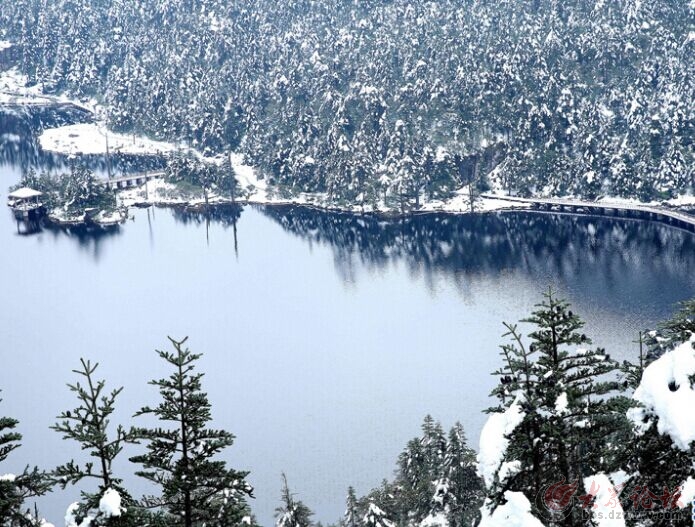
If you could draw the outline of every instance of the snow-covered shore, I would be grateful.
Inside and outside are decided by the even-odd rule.
[[[110,131],[101,123],[90,123],[66,126],[45,130],[39,137],[40,146],[45,150],[70,156],[87,155],[106,155],[108,146],[108,152],[135,155],[161,155],[177,151],[188,151],[208,162],[221,162],[223,158],[206,158],[199,152],[181,145],[149,139],[141,136],[120,134]],[[243,202],[267,205],[302,205],[321,209],[360,213],[400,214],[400,210],[389,207],[383,202],[376,206],[356,204],[351,206],[335,206],[324,193],[301,193],[290,198],[281,197],[270,188],[253,167],[245,164],[241,155],[233,153],[232,161],[239,184],[245,195]],[[147,183],[148,186],[120,191],[119,195],[122,203],[127,206],[150,204],[155,205],[200,205],[206,202],[203,196],[182,196],[174,186],[161,181]],[[426,202],[417,212],[471,213],[469,192],[465,188],[456,192],[451,199]],[[528,208],[529,204],[513,203],[503,200],[477,197],[473,211],[478,212]],[[229,198],[213,195],[208,196],[208,203],[216,204],[232,202]]]
[[[245,163],[241,154],[233,154],[230,158],[244,196],[238,201],[266,205],[299,205],[325,210],[359,213],[372,213],[392,215],[433,212],[463,214],[531,208],[531,203],[510,201],[502,189],[495,186],[491,192],[476,197],[472,209],[468,189],[464,187],[454,192],[452,198],[424,202],[418,209],[404,212],[382,201],[376,205],[370,204],[336,205],[323,193],[300,193],[291,197],[284,197],[270,187],[254,168]],[[221,163],[225,157],[206,157],[196,150],[183,145],[153,140],[139,135],[127,135],[108,131],[105,124],[98,123],[78,124],[45,130],[39,137],[40,146],[45,150],[70,156],[89,155],[106,155],[108,146],[108,152],[140,156],[161,155],[177,151],[187,151],[208,163]],[[182,195],[175,186],[161,181],[155,181],[141,187],[119,191],[121,202],[124,206],[143,205],[179,206],[184,205],[198,206],[205,203],[218,204],[230,203],[231,199],[211,193],[206,201],[203,195]],[[695,196],[686,195],[660,202],[642,203],[636,200],[617,197],[603,197],[597,203],[679,207],[695,206]]]
[[[326,195],[318,193],[302,193],[291,198],[283,198],[268,188],[265,181],[257,177],[255,170],[242,162],[241,156],[232,156],[234,169],[241,188],[245,195],[235,202],[263,205],[295,205],[330,211],[354,213],[365,213],[382,214],[386,216],[397,216],[405,214],[441,212],[445,213],[466,214],[471,213],[470,200],[467,190],[461,190],[455,193],[452,199],[428,202],[418,209],[404,212],[387,206],[382,202],[377,206],[356,204],[348,206],[340,206],[330,203]],[[210,193],[207,202],[201,193],[195,196],[181,195],[176,186],[161,179],[157,179],[137,187],[118,191],[119,203],[127,207],[148,205],[163,206],[201,206],[207,203],[213,205],[229,204],[233,201],[228,197]],[[474,204],[474,213],[518,209],[527,209],[531,205],[523,203],[512,203],[501,199],[477,198]]]
[[[241,202],[266,205],[300,205],[325,210],[359,213],[375,213],[389,215],[435,212],[462,214],[531,208],[529,203],[509,201],[501,188],[496,185],[484,196],[477,196],[472,209],[467,188],[458,189],[449,199],[424,202],[418,209],[404,212],[396,207],[391,207],[382,201],[376,205],[370,204],[337,205],[330,201],[327,195],[319,193],[302,193],[289,198],[281,196],[262,179],[254,168],[244,163],[242,156],[234,153],[232,161],[240,186],[244,193]],[[207,162],[220,163],[223,157],[210,158],[185,145],[155,140],[134,134],[125,134],[109,131],[105,123],[97,120],[92,123],[75,124],[44,130],[38,140],[43,150],[73,157],[84,155],[104,155],[108,152],[140,156],[158,156],[177,151],[186,151]],[[77,101],[64,96],[44,95],[40,85],[27,86],[27,78],[13,68],[0,73],[0,104],[71,104],[82,108],[97,116],[97,101]],[[144,205],[180,206],[185,205],[198,206],[207,202],[203,196],[183,195],[172,185],[162,181],[154,181],[140,187],[119,191],[120,203],[125,206]],[[641,205],[678,207],[695,206],[695,196],[680,196],[665,202],[655,202]],[[230,198],[209,194],[207,203],[216,204],[231,203]],[[638,203],[637,201],[614,197],[604,197],[603,201],[613,203]]]

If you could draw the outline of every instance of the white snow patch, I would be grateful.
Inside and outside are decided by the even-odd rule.
[[[491,414],[481,432],[479,452],[477,456],[478,466],[478,472],[483,478],[488,488],[493,484],[496,472],[501,477],[503,457],[509,442],[508,437],[523,420],[524,414],[521,408],[523,396],[519,393],[514,402],[504,412]],[[511,467],[505,467],[504,472],[508,475]]]
[[[642,433],[649,425],[642,422],[644,417],[658,418],[657,427],[660,434],[668,434],[679,449],[688,450],[695,439],[695,420],[692,416],[692,410],[695,406],[695,390],[691,384],[689,377],[695,374],[695,337],[691,340],[666,353],[647,367],[644,372],[640,384],[632,397],[644,406],[630,410],[628,415]]]
[[[11,474],[0,475],[0,481],[14,482],[16,480],[16,476],[17,475],[9,473]]]
[[[680,206],[695,206],[695,195],[689,195],[681,195],[671,199],[666,202],[671,205],[679,207]]]
[[[505,462],[502,463],[498,472],[499,478],[502,482],[510,477],[511,477],[520,472],[522,466],[520,461],[516,460],[515,461]]]
[[[567,410],[568,406],[568,402],[567,393],[563,391],[557,398],[555,404],[555,409],[558,414],[564,414]]]
[[[39,138],[40,145],[45,150],[70,155],[101,155],[106,154],[108,141],[108,150],[112,153],[120,153],[136,155],[149,155],[169,153],[174,151],[178,148],[170,143],[152,140],[141,136],[133,135],[126,135],[109,131],[104,127],[96,123],[83,123],[45,130]]]
[[[491,515],[487,503],[481,507],[482,518],[478,527],[544,527],[541,521],[531,514],[531,504],[524,494],[519,492],[506,491],[504,495],[507,503],[496,508]]]
[[[618,490],[605,473],[584,478],[584,485],[587,490],[587,493],[596,496],[592,505],[592,513],[595,524],[599,527],[625,527],[624,512],[620,501],[617,497]]]
[[[683,485],[681,492],[681,496],[677,503],[678,507],[682,509],[687,507],[694,503],[695,497],[695,479],[689,477]]]
[[[75,502],[68,506],[66,511],[64,519],[65,527],[78,527],[76,521],[75,513],[79,507],[79,502]]]
[[[425,519],[420,522],[419,527],[449,527],[449,522],[445,514],[440,512],[441,513],[434,514],[430,513]]]
[[[121,505],[121,496],[116,490],[109,488],[104,493],[99,503],[99,510],[105,518],[121,516],[123,509]]]

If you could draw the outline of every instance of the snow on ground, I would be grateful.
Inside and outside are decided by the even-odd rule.
[[[23,99],[27,97],[36,97],[40,95],[40,91],[36,87],[29,89],[25,87],[29,79],[25,75],[21,74],[17,68],[11,68],[11,69],[0,72],[0,104],[14,102],[19,96]]]
[[[174,144],[151,140],[140,136],[123,134],[111,132],[98,123],[83,123],[45,130],[38,139],[43,150],[69,155],[106,155],[107,149],[112,153],[120,153],[136,155],[164,154],[177,150]]]
[[[496,508],[491,515],[486,503],[481,509],[482,519],[477,527],[544,527],[541,521],[531,514],[531,504],[524,494],[519,492],[506,491],[504,495],[507,503]]]
[[[592,512],[593,520],[598,527],[625,527],[624,512],[621,504],[615,493],[616,487],[606,474],[599,474],[584,478],[584,487],[588,489],[588,493],[595,496]]]
[[[449,527],[449,522],[445,513],[441,513],[434,514],[430,513],[425,519],[420,522],[419,527]]]
[[[252,166],[245,164],[243,155],[235,153],[230,156],[231,162],[233,167],[239,184],[242,189],[251,191],[251,196],[255,199],[264,200],[268,200],[267,186],[266,182],[258,177],[256,171]]]
[[[679,508],[683,509],[690,507],[691,503],[695,507],[695,479],[689,477],[683,484],[681,492],[681,496],[677,503]],[[693,511],[695,516],[695,508]]]
[[[644,406],[630,410],[628,415],[642,433],[657,418],[657,431],[661,434],[668,434],[678,448],[687,451],[695,439],[695,419],[693,419],[692,410],[695,406],[695,390],[690,380],[691,375],[695,375],[695,336],[691,340],[666,353],[647,367],[644,372],[640,384],[632,397]],[[650,418],[647,423],[643,423],[644,415]]]
[[[466,213],[471,212],[470,195],[466,187],[455,192],[451,199],[430,201],[424,204],[420,210],[427,211],[436,211],[458,213]],[[527,203],[513,202],[500,199],[485,197],[477,197],[474,202],[473,209],[476,212],[487,212],[499,210],[518,209],[525,209],[530,207],[531,205]]]
[[[102,225],[114,225],[122,223],[127,219],[127,214],[120,212],[122,211],[117,210],[112,212],[100,211],[94,219],[95,222]]]
[[[682,195],[671,199],[666,202],[670,205],[678,207],[685,206],[691,207],[695,207],[695,195]]]
[[[176,197],[176,189],[175,185],[168,183],[162,179],[154,179],[141,186],[126,189],[118,191],[118,197],[121,205],[128,207],[141,203],[162,204],[184,204],[189,202],[181,197]]]
[[[608,205],[642,205],[659,206],[666,205],[674,207],[695,206],[695,195],[684,194],[667,200],[657,200],[649,202],[643,202],[635,198],[625,198],[613,196],[607,196],[597,200],[598,203],[602,203]]]
[[[524,414],[521,408],[523,396],[519,393],[515,400],[505,412],[491,413],[481,432],[480,437],[479,452],[477,456],[478,472],[483,478],[489,488],[494,482],[496,473],[500,478],[510,475],[516,467],[513,461],[509,463],[501,464],[509,442],[508,437],[523,420]]]
[[[85,124],[78,124],[45,130],[38,140],[44,150],[72,156],[79,155],[104,155],[108,136],[109,152],[136,155],[151,155],[164,154],[183,149],[204,161],[219,163],[222,158],[207,158],[196,150],[168,142],[152,140],[142,136],[121,134],[109,131],[103,122]],[[43,95],[41,84],[27,87],[28,79],[16,67],[0,72],[0,104],[46,105],[60,103],[69,103],[85,109],[97,115],[99,106],[97,100],[79,101],[63,96]],[[258,174],[254,168],[244,163],[241,154],[232,154],[232,161],[241,187],[248,193],[248,202],[264,204],[292,204],[313,206],[331,209],[327,195],[319,193],[302,193],[289,199],[278,196]],[[499,167],[490,173],[488,178],[494,188],[485,196],[477,196],[472,210],[479,212],[529,208],[531,204],[504,200],[505,194],[500,182]],[[424,203],[420,210],[426,212],[469,213],[471,209],[469,192],[466,187],[455,192],[452,198],[445,200],[436,200]],[[355,204],[351,207],[342,207],[341,210],[353,212],[399,212],[391,210],[382,202],[376,206]],[[695,206],[695,196],[684,195],[665,202],[672,206]],[[149,202],[178,204],[185,201],[169,192],[169,197],[159,196]],[[607,203],[640,203],[634,200],[611,197],[601,200]],[[133,201],[133,196],[128,195],[123,202]],[[134,202],[146,201],[139,197]]]
[[[13,45],[12,43],[6,40],[0,40],[0,51],[11,48]]]

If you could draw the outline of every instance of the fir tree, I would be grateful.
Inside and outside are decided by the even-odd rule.
[[[121,526],[130,525],[136,520],[137,514],[133,509],[134,503],[128,492],[122,485],[122,479],[115,476],[113,472],[113,463],[122,450],[125,444],[134,442],[131,434],[121,425],[117,426],[110,437],[110,416],[114,412],[116,399],[122,391],[122,387],[113,390],[109,393],[105,392],[105,380],[95,380],[94,375],[99,363],[92,364],[89,360],[80,359],[82,369],[72,370],[82,380],[68,386],[78,399],[79,405],[72,410],[64,411],[56,418],[60,420],[50,428],[62,434],[63,438],[79,443],[82,451],[86,451],[94,461],[88,462],[83,466],[78,465],[73,460],[54,469],[54,477],[64,490],[69,484],[75,485],[86,479],[94,479],[97,483],[97,492],[82,492],[82,501],[72,512],[78,524],[88,517],[92,526]],[[100,512],[100,500],[107,493],[117,492],[122,504],[121,514],[114,516]]]
[[[584,324],[565,301],[557,299],[551,289],[529,318],[522,321],[533,325],[528,347],[515,325],[506,325],[513,342],[501,347],[507,364],[495,374],[500,375],[500,384],[492,393],[500,399],[501,406],[491,411],[500,412],[514,403],[521,407],[523,418],[508,437],[509,443],[488,494],[492,509],[504,501],[503,495],[506,490],[521,491],[534,505],[534,512],[562,526],[584,525],[580,507],[567,508],[568,503],[552,503],[553,497],[544,493],[554,484],[569,484],[579,496],[587,493],[582,483],[585,477],[601,472],[609,472],[616,467],[619,450],[618,439],[627,426],[622,401],[610,396],[618,387],[617,381],[610,378],[617,373],[618,365],[601,348],[589,349],[590,340],[580,331]],[[604,445],[603,449],[595,449],[596,444]]]
[[[424,419],[421,427],[423,435],[410,441],[406,449],[399,457],[399,470],[396,482],[401,512],[403,521],[414,521],[418,523],[431,513],[433,502],[433,497],[437,483],[442,477],[444,469],[443,463],[447,446],[445,437],[440,423],[437,422],[428,414]]]
[[[276,509],[276,527],[312,527],[311,517],[313,513],[301,500],[297,500],[291,492],[288,485],[286,476],[283,472],[282,476],[283,484],[281,495],[282,505]]]
[[[9,474],[5,475],[0,474],[0,527],[38,527],[41,523],[37,514],[31,514],[30,509],[24,508],[27,500],[40,496],[50,491],[51,484],[47,475],[36,468],[31,469],[27,467],[20,475]],[[19,448],[22,435],[15,431],[18,421],[8,417],[0,417],[0,463],[6,460],[10,453]]]
[[[460,423],[456,423],[449,432],[443,464],[444,476],[436,487],[440,492],[435,491],[434,502],[446,513],[449,523],[453,527],[461,527],[468,526],[475,522],[479,516],[479,510],[483,500],[483,483],[476,470],[475,453],[468,445],[464,430]]]
[[[133,462],[141,464],[144,469],[136,473],[161,488],[162,496],[146,496],[142,501],[144,506],[151,509],[159,509],[173,521],[185,527],[202,526],[226,526],[237,525],[250,516],[245,498],[252,497],[252,489],[245,480],[248,473],[227,468],[224,461],[213,458],[233,443],[234,436],[226,431],[206,428],[211,416],[211,405],[201,387],[202,373],[195,373],[195,363],[201,356],[184,348],[187,338],[180,341],[169,338],[174,348],[174,353],[163,351],[156,352],[175,370],[168,378],[150,381],[159,390],[162,400],[155,408],[143,407],[135,416],[152,415],[161,421],[174,424],[173,428],[138,428],[134,430],[135,437],[147,444],[147,453],[131,458]]]
[[[348,493],[346,499],[346,508],[342,522],[343,527],[358,527],[359,519],[358,503],[354,488],[351,485],[348,489]]]

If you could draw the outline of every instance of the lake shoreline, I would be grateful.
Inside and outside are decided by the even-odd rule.
[[[217,196],[210,196],[207,201],[202,198],[153,198],[141,200],[132,200],[132,194],[135,188],[118,192],[130,192],[127,207],[142,208],[153,207],[164,208],[177,208],[185,210],[203,212],[207,209],[222,207],[253,205],[267,207],[296,207],[320,212],[372,217],[385,220],[395,220],[433,214],[443,214],[457,216],[512,212],[532,212],[542,214],[562,214],[603,217],[614,217],[624,219],[636,219],[669,225],[665,221],[647,216],[654,212],[637,210],[637,216],[631,218],[623,215],[619,209],[611,208],[620,206],[621,202],[606,201],[602,202],[576,201],[587,208],[605,206],[609,213],[599,214],[588,212],[573,212],[558,210],[541,210],[528,203],[516,201],[505,196],[491,197],[486,196],[478,198],[473,210],[467,210],[454,206],[450,206],[445,202],[427,204],[418,209],[412,209],[405,211],[390,209],[385,210],[359,206],[343,206],[314,202],[303,199],[235,199]],[[664,204],[640,203],[640,205],[665,213],[678,211],[689,215],[694,206],[688,204],[663,206]],[[625,200],[626,207],[632,201]]]

